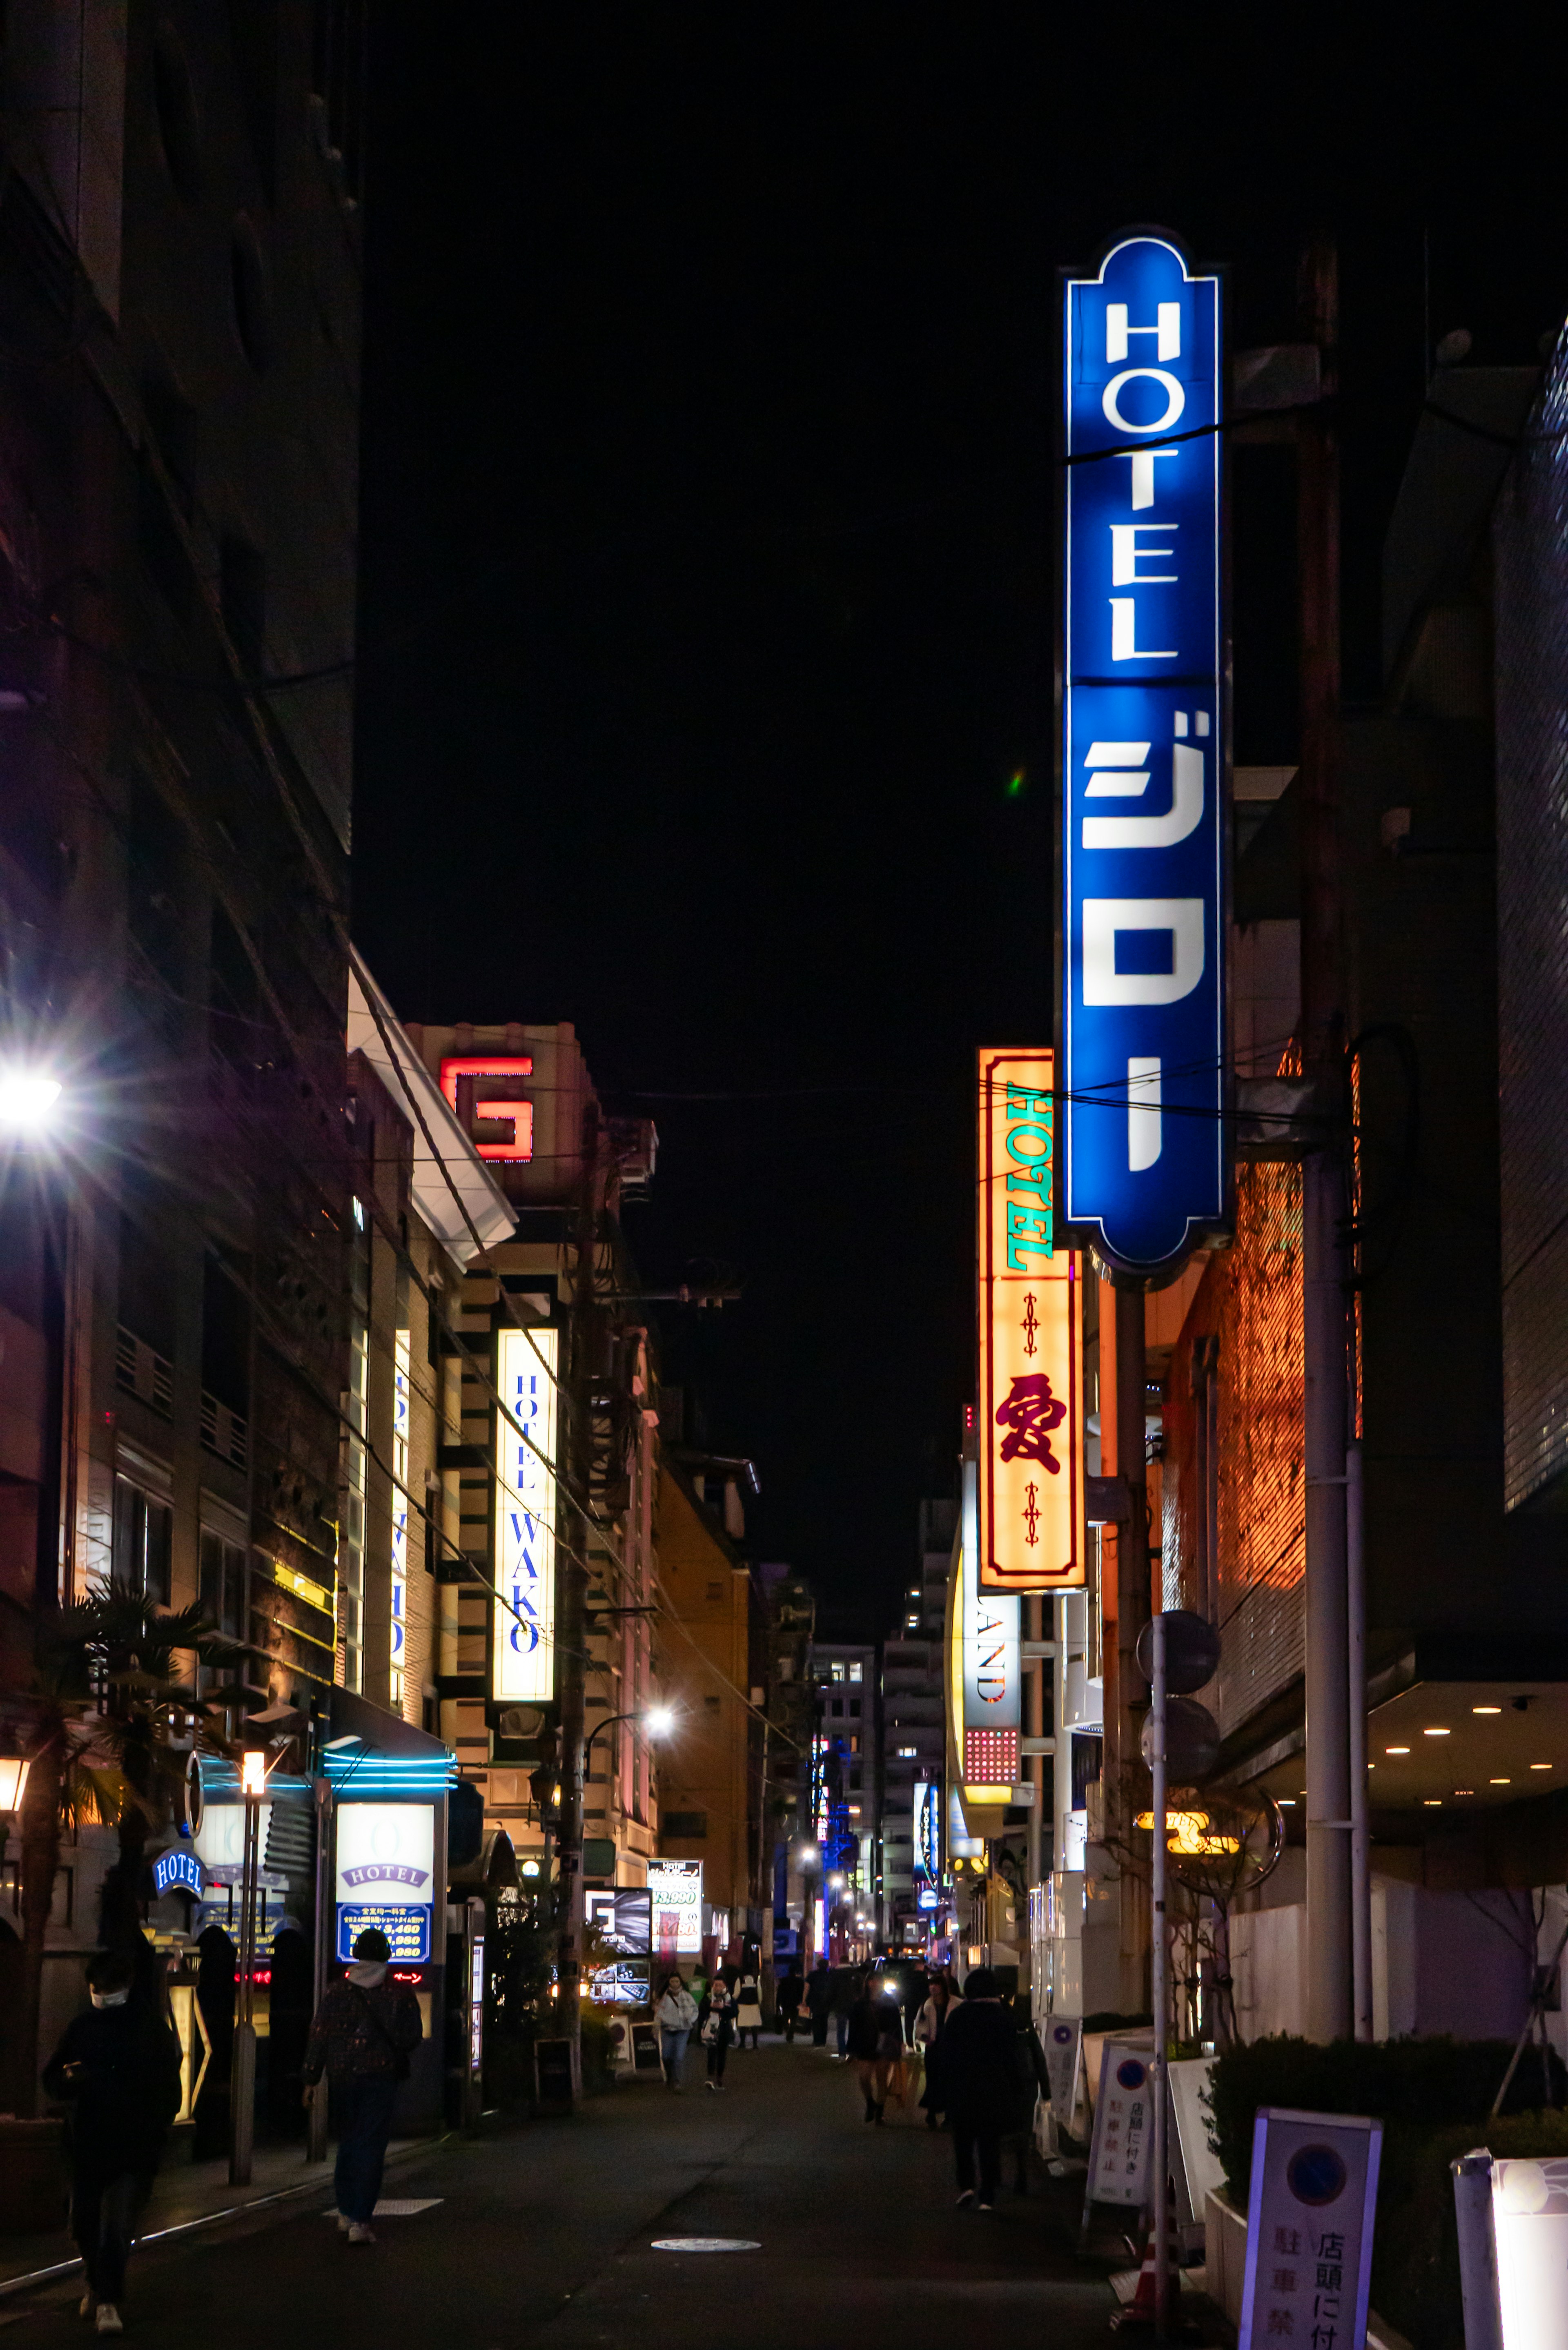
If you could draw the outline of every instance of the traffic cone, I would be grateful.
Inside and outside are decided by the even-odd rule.
[[[1137,2331],[1152,2330],[1157,2322],[1159,2284],[1156,2261],[1156,2241],[1152,2229],[1147,2241],[1146,2251],[1134,2297],[1116,2313],[1112,2321],[1113,2331],[1129,2328]],[[1168,2320],[1171,2310],[1171,2281],[1168,2276],[1165,2286]]]

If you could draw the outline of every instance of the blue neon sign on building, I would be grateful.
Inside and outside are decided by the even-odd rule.
[[[1096,277],[1064,280],[1065,567],[1063,691],[1063,1016],[1061,1211],[1073,1234],[1122,1270],[1148,1274],[1179,1260],[1199,1233],[1224,1225],[1230,1196],[1224,1109],[1226,906],[1223,862],[1227,746],[1223,621],[1220,286],[1217,276],[1190,276],[1177,246],[1143,234],[1115,244]]]

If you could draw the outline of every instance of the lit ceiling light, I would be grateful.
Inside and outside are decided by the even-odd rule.
[[[1549,1762],[1532,1762],[1530,1767],[1532,1771],[1549,1771],[1554,1766]]]
[[[1388,1745],[1385,1750],[1386,1755],[1407,1755],[1411,1749],[1407,1745]]]
[[[44,1122],[63,1091],[59,1081],[45,1076],[16,1071],[0,1074],[0,1123],[24,1128],[36,1128]]]
[[[1497,1715],[1501,1713],[1502,1709],[1496,1705],[1478,1705],[1471,1708],[1474,1715]]]
[[[1492,1777],[1489,1783],[1493,1785],[1506,1785],[1511,1783],[1511,1777]]]
[[[1441,1799],[1425,1799],[1424,1807],[1433,1808],[1441,1806]]]
[[[1433,1726],[1425,1728],[1423,1734],[1430,1738],[1443,1737],[1451,1734],[1449,1728],[1445,1726]]]
[[[1278,1803],[1282,1807],[1296,1807],[1296,1798],[1277,1798]]]
[[[1475,1791],[1471,1789],[1457,1789],[1453,1791],[1456,1797],[1473,1796]]]

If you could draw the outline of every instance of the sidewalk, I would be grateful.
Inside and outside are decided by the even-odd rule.
[[[175,2161],[161,2170],[141,2223],[140,2239],[144,2243],[200,2226],[202,2222],[294,2198],[305,2200],[313,2193],[331,2199],[334,2149],[324,2163],[306,2164],[302,2141],[285,2146],[256,2147],[253,2163],[253,2180],[247,2188],[230,2185],[227,2158],[200,2164]],[[42,2280],[50,2273],[67,2273],[79,2264],[74,2241],[64,2228],[43,2234],[0,2234],[0,2297]],[[439,2139],[393,2140],[388,2162],[433,2149]]]

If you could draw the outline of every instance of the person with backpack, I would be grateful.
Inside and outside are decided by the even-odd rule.
[[[93,1957],[86,1971],[91,2008],[72,2019],[42,2075],[46,2092],[67,2108],[67,2139],[72,2176],[71,2228],[82,2256],[87,2285],[79,2314],[94,2320],[99,2334],[120,2334],[127,2265],[137,2218],[151,2187],[170,2126],[181,2103],[181,2061],[178,2043],[155,1996],[136,1982],[136,1964],[128,1955],[110,1950]]]
[[[389,1980],[390,1944],[379,1929],[367,1929],[354,1942],[354,1960],[341,1980],[328,1986],[313,2021],[304,2063],[306,2104],[317,2094],[324,2071],[338,2105],[339,2138],[335,2174],[339,2228],[354,2245],[376,2241],[370,2223],[379,2196],[399,2085],[408,2077],[410,2054],[423,2037],[418,2002],[412,1989]]]
[[[801,1973],[798,1960],[791,1960],[785,1975],[776,1982],[775,2005],[778,2021],[786,2044],[793,2043],[805,1987]]]

